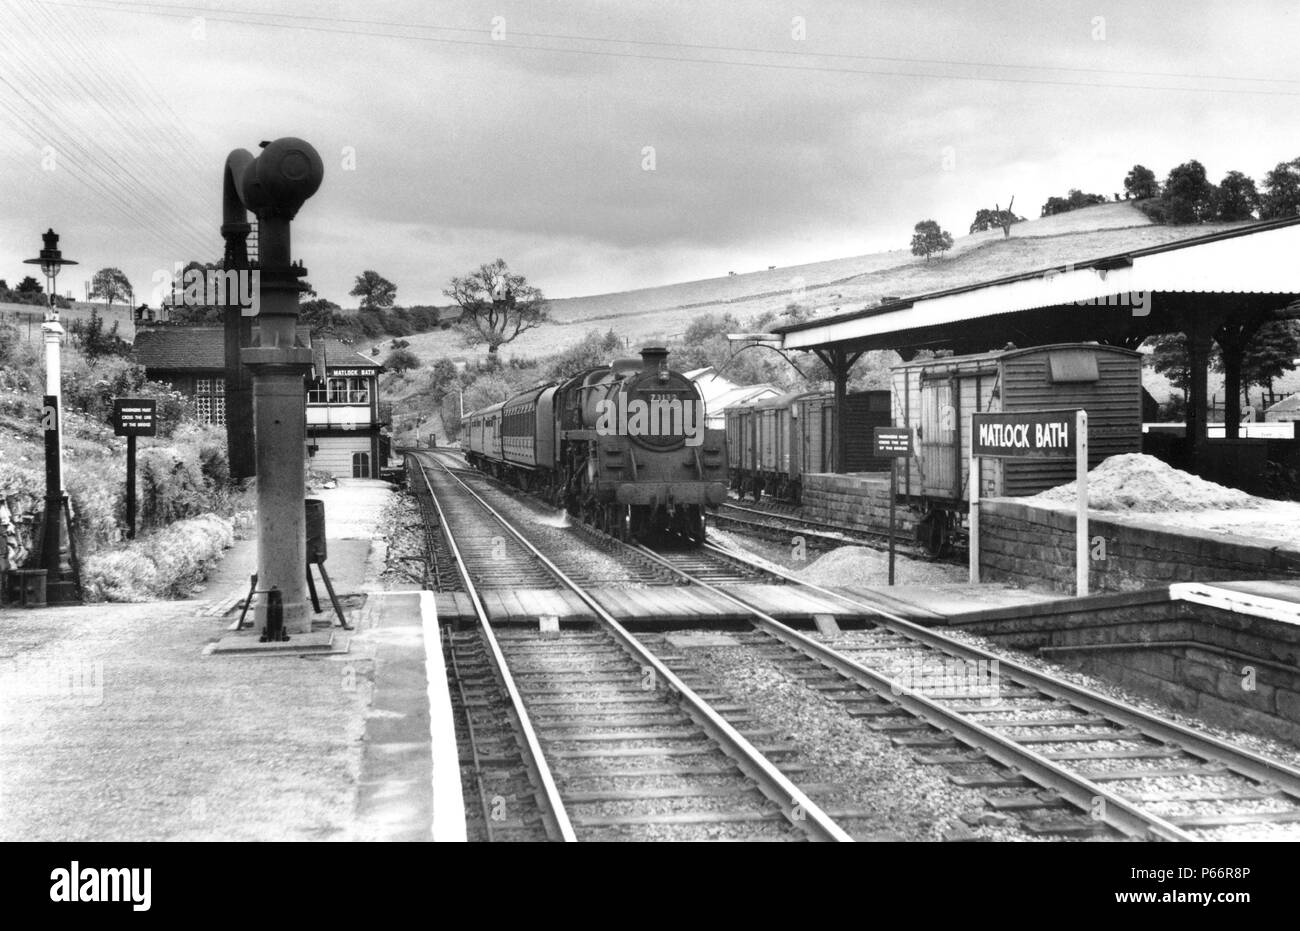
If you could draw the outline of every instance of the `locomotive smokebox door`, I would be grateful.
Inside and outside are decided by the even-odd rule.
[[[325,562],[327,553],[326,544],[324,501],[320,499],[308,498],[305,501],[305,513],[306,525],[305,529],[307,564],[315,563],[319,564]]]

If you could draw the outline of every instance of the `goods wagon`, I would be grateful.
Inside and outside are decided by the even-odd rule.
[[[744,402],[725,409],[731,487],[742,495],[752,495],[757,501],[763,494],[799,503],[804,474],[833,471],[834,445],[834,395],[829,392],[795,392],[773,398]],[[849,394],[845,400],[848,420],[845,472],[887,471],[890,462],[872,457],[873,427],[889,425],[890,403],[888,391],[868,391]]]
[[[914,451],[899,479],[899,495],[921,516],[916,529],[920,540],[934,555],[962,543],[961,523],[968,509],[971,413],[1083,408],[1088,412],[1090,469],[1110,455],[1141,452],[1141,354],[1127,349],[1090,343],[1075,343],[1006,350],[965,356],[919,360],[892,367],[893,421],[912,430]],[[1075,464],[1072,458],[981,459],[980,496],[1030,496],[1075,479]]]

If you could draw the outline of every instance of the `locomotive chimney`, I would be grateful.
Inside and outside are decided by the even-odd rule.
[[[666,360],[669,353],[667,347],[650,345],[642,348],[640,352],[644,370],[658,369]]]

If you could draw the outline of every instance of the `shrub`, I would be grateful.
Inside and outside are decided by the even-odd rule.
[[[384,367],[390,371],[399,373],[420,367],[422,363],[418,356],[409,349],[399,348],[390,353],[383,362]]]
[[[202,475],[212,494],[219,494],[230,481],[230,473],[225,428],[218,425],[188,421],[176,430],[173,438],[175,445],[193,450],[197,457]]]
[[[222,554],[234,541],[231,522],[212,514],[178,522],[122,548],[97,554],[86,560],[83,570],[83,586],[87,597],[92,600],[127,601],[182,598],[191,594],[196,585],[205,579]]]
[[[69,498],[79,555],[84,555],[100,546],[117,543],[122,537],[125,524],[125,471],[122,460],[118,459],[116,467],[65,469],[64,486]]]
[[[147,527],[157,527],[198,514],[210,509],[211,499],[196,450],[175,446],[158,446],[144,449],[138,454],[140,514],[142,524]]]

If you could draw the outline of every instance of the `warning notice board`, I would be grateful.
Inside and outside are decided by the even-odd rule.
[[[115,436],[156,436],[157,429],[156,414],[156,399],[115,399],[113,409],[113,426]]]

